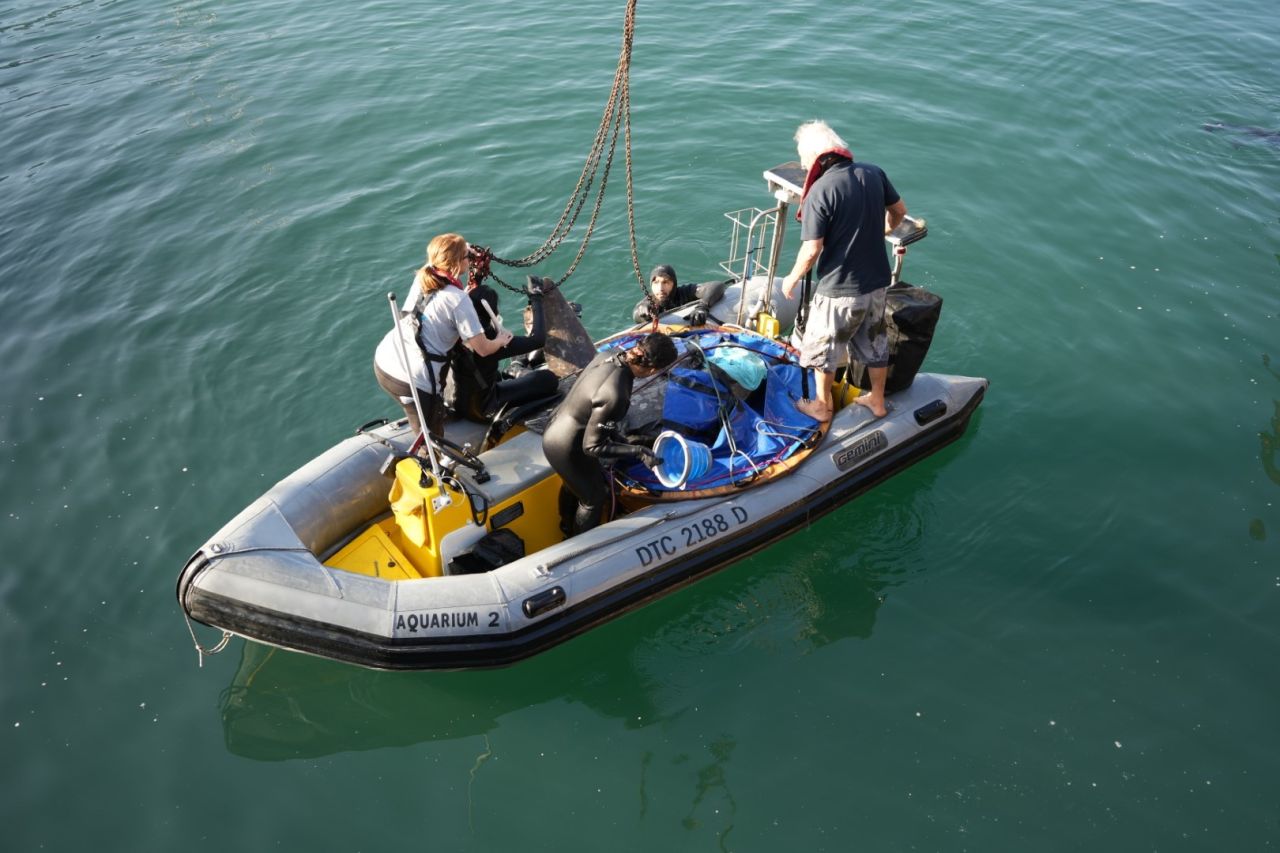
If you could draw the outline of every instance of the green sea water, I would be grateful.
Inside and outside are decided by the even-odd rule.
[[[794,156],[790,134],[801,120],[826,118],[861,157],[881,165],[931,234],[908,255],[906,278],[943,296],[946,307],[925,369],[989,377],[991,390],[964,438],[804,530],[723,572],[519,665],[480,673],[378,673],[236,641],[200,668],[173,591],[177,572],[197,545],[273,483],[368,420],[396,412],[371,375],[372,352],[387,323],[386,292],[403,293],[431,235],[452,230],[515,258],[542,244],[573,188],[607,98],[621,38],[623,3],[144,2],[0,2],[0,706],[0,849],[18,851],[732,850],[737,851],[1254,851],[1280,846],[1280,167],[1280,15],[1261,0],[847,3],[639,2],[632,74],[636,224],[642,266],[671,262],[686,281],[715,277],[728,250],[728,210],[771,204],[760,172]],[[565,288],[597,336],[614,330],[636,298],[619,170],[586,257]],[[559,277],[573,256],[569,246],[536,271]]]

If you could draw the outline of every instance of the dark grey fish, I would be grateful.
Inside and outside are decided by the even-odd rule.
[[[1242,142],[1259,142],[1280,148],[1280,130],[1271,129],[1255,126],[1238,125],[1220,122],[1204,123],[1201,128],[1209,132],[1223,132],[1230,137],[1238,144]]]
[[[571,305],[549,279],[544,279],[543,305],[546,327],[545,359],[548,366],[556,376],[562,378],[577,372],[587,365],[596,353],[594,343]]]

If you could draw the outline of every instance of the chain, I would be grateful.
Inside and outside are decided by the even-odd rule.
[[[591,215],[582,242],[575,257],[564,275],[556,282],[557,286],[561,285],[575,270],[585,252],[596,224],[603,202],[621,123],[621,113],[614,122],[612,137],[608,155]]]
[[[642,274],[638,256],[635,221],[634,204],[633,167],[630,110],[631,103],[628,84],[625,94],[623,107],[625,112],[625,151],[626,185],[629,239],[634,273],[641,291],[647,296],[651,294]]]
[[[492,263],[514,268],[527,268],[546,260],[559,248],[573,229],[595,185],[596,195],[582,241],[568,269],[553,285],[558,288],[573,274],[585,253],[598,220],[620,133],[624,139],[628,228],[633,269],[641,289],[646,290],[639,263],[635,226],[629,75],[635,27],[636,0],[628,0],[624,22],[622,46],[610,94],[592,144],[574,189],[552,231],[540,247],[522,258],[510,259],[496,256],[486,247],[476,247],[477,254],[473,261],[471,279],[478,284],[489,276],[509,291],[524,292],[504,281],[491,270]],[[603,159],[605,168],[599,170]]]

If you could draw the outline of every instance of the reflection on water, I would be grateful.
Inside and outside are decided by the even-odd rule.
[[[726,735],[721,735],[706,746],[707,763],[697,768],[693,797],[688,810],[681,820],[681,827],[691,834],[700,829],[704,823],[714,823],[718,849],[729,851],[728,838],[733,829],[733,820],[737,811],[737,803],[728,784],[727,765],[738,742]],[[655,758],[655,752],[646,749],[642,755],[640,775],[640,799],[639,816],[642,820],[648,815],[649,801],[647,779]],[[694,760],[690,755],[682,753],[671,759],[671,765],[685,765]]]
[[[1270,432],[1265,431],[1259,432],[1260,448],[1260,457],[1265,473],[1274,484],[1280,487],[1280,469],[1275,460],[1277,451],[1280,447],[1280,399],[1273,400],[1274,411],[1270,424]],[[1264,519],[1254,517],[1249,523],[1249,533],[1252,538],[1259,541],[1265,540],[1267,535]],[[1264,354],[1262,358],[1264,365],[1274,378],[1280,381],[1280,372],[1272,367],[1269,355]]]
[[[507,669],[436,673],[378,672],[244,641],[239,667],[220,700],[227,749],[238,755],[268,761],[315,757],[334,753],[487,735],[505,714],[554,700],[578,703],[633,729],[681,717],[717,670],[739,680],[737,657],[745,648],[786,661],[840,640],[869,638],[888,589],[904,579],[925,532],[932,474],[915,472],[900,496],[876,490],[876,503],[855,503],[786,541],[803,548],[778,546],[592,633],[597,643],[579,639]],[[711,762],[701,772],[690,821],[732,752],[732,743],[722,739],[713,744]]]
[[[622,718],[630,725],[638,718],[646,724],[658,716],[635,709],[647,707],[646,695],[632,673],[604,663],[564,681],[530,676],[531,668],[456,673],[413,673],[377,672],[245,641],[240,664],[221,700],[221,715],[228,749],[235,754],[266,761],[316,757],[333,753],[486,735],[504,714],[555,699],[583,702],[603,715]]]
[[[711,762],[698,770],[696,794],[682,825],[688,830],[696,829],[700,823],[697,817],[703,801],[717,792],[721,794],[727,805],[726,828],[717,834],[720,850],[728,850],[727,839],[733,827],[732,819],[736,813],[737,805],[727,783],[726,767],[736,744],[730,737],[722,736],[711,743],[708,748],[712,758]],[[715,814],[720,814],[720,809],[715,809]]]
[[[467,795],[468,811],[468,827],[474,830],[474,799],[473,792],[477,773],[485,761],[492,757],[493,751],[487,734],[483,736],[484,748],[477,756],[468,776],[468,791]]]
[[[879,490],[825,518],[771,550],[723,573],[707,583],[717,594],[681,603],[680,617],[654,626],[651,639],[640,646],[638,653],[647,671],[667,671],[669,679],[673,659],[701,663],[718,654],[735,653],[745,647],[782,654],[809,652],[846,638],[868,639],[872,634],[878,609],[891,587],[903,582],[915,563],[915,554],[925,534],[930,487],[936,475],[916,473],[901,499]],[[775,555],[785,548],[786,563],[777,563]]]

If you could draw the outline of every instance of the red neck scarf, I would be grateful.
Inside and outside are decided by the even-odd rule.
[[[450,285],[465,291],[465,287],[456,277],[445,271],[428,264],[425,268],[426,272],[432,275],[445,280]]]
[[[796,208],[796,220],[800,221],[802,217],[802,210],[803,202],[813,184],[832,166],[842,159],[852,162],[854,158],[852,152],[847,149],[838,147],[825,150],[816,157],[808,170],[801,194],[801,205]]]

